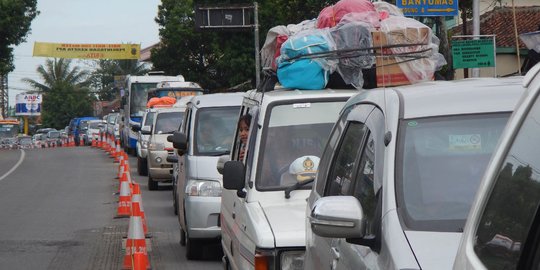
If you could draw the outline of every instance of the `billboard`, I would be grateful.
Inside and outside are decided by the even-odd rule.
[[[140,55],[140,44],[79,44],[57,43],[35,42],[33,50],[33,56],[51,57],[58,58],[68,58],[91,59],[139,59]]]
[[[15,114],[22,116],[37,116],[41,115],[42,94],[16,94],[16,110]]]

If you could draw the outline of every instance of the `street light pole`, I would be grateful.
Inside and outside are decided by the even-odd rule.
[[[477,36],[473,39],[479,39],[478,37],[480,34],[480,14],[479,0],[473,0],[473,36]],[[473,78],[476,77],[480,77],[480,72],[479,68],[472,68],[471,74]]]

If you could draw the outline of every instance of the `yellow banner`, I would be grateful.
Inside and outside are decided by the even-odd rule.
[[[93,59],[139,59],[140,55],[140,44],[78,44],[56,43],[34,42],[33,56],[51,57],[58,58],[70,58]]]

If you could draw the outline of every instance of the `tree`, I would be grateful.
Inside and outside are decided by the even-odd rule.
[[[120,94],[114,84],[114,76],[122,76],[130,74],[133,75],[143,75],[149,71],[149,69],[147,65],[136,60],[110,60],[104,59],[94,61],[94,69],[89,78],[91,87],[97,95],[99,100],[104,101],[112,101]]]
[[[160,26],[161,44],[152,51],[152,59],[155,69],[162,70],[171,75],[181,74],[189,80],[193,80],[212,90],[222,88],[227,88],[250,80],[254,88],[255,77],[255,69],[253,37],[253,31],[196,31],[194,25],[194,4],[198,3],[207,5],[224,3],[220,0],[202,1],[186,1],[164,0],[158,9],[158,15],[155,20]],[[269,28],[281,24],[298,23],[306,19],[316,18],[320,10],[327,5],[329,1],[313,0],[262,0],[259,6],[260,40],[264,41],[264,37]],[[245,1],[228,1],[228,4],[245,3]]]
[[[0,74],[6,74],[14,70],[13,59],[13,48],[10,46],[15,46],[25,41],[26,36],[30,30],[31,22],[39,13],[37,10],[37,0],[19,0],[15,1],[0,1]]]
[[[90,93],[88,89],[89,81],[87,81],[88,71],[82,70],[78,66],[72,67],[70,59],[47,59],[45,65],[40,65],[36,70],[44,82],[39,82],[25,77],[23,81],[27,83],[38,92],[43,94],[42,113],[42,117],[43,125],[56,128],[62,128],[66,126],[71,118],[92,114],[92,101],[96,99]]]

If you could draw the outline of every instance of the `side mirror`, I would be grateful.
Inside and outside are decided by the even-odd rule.
[[[178,161],[178,157],[175,155],[169,155],[168,157],[167,155],[166,161],[170,163],[177,163]]]
[[[173,141],[173,135],[169,135],[168,137],[167,135],[167,141],[172,143]]]
[[[173,135],[168,136],[171,137],[171,142],[173,143],[173,147],[179,151],[179,155],[180,153],[182,154],[187,151],[187,137],[184,133],[178,132],[174,132]]]
[[[223,188],[231,190],[240,190],[244,188],[245,184],[245,173],[244,166],[243,162],[239,161],[228,161],[224,163],[223,174]]]
[[[223,175],[224,164],[229,161],[230,161],[230,157],[227,153],[227,155],[223,155],[219,157],[218,162],[217,160],[216,168],[218,172],[219,173]]]
[[[151,135],[151,127],[149,126],[142,126],[144,127],[140,127],[140,130],[141,134],[146,135]]]
[[[141,130],[141,126],[139,125],[133,125],[132,127],[131,125],[131,130],[135,132],[139,132]]]
[[[317,235],[322,237],[337,238],[364,238],[365,226],[362,207],[359,201],[354,196],[329,196],[318,199],[313,206],[309,217],[308,218],[312,231]]]

